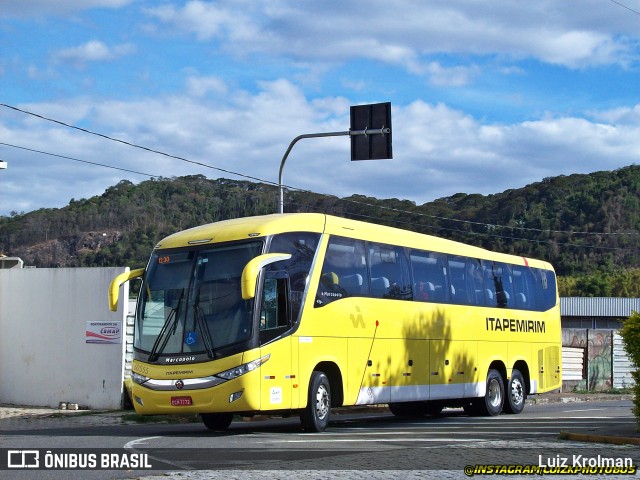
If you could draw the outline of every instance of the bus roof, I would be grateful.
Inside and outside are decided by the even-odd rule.
[[[293,232],[314,232],[331,234],[425,250],[485,259],[548,269],[552,269],[551,265],[547,262],[496,252],[454,241],[406,230],[318,213],[288,213],[238,218],[203,225],[185,230],[166,237],[156,245],[156,249],[174,248],[205,244],[212,244],[266,236],[278,233]]]
[[[308,214],[274,214],[270,215],[236,218],[203,225],[178,232],[167,237],[160,241],[156,248],[171,248],[202,244],[211,244],[257,237],[261,237],[277,233],[300,231],[306,231],[322,233],[324,229],[326,215],[310,213]]]

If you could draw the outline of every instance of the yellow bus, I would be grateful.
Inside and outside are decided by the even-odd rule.
[[[433,236],[326,215],[302,213],[239,218],[196,227],[165,237],[154,249],[146,268],[124,273],[113,280],[109,293],[111,309],[116,310],[120,285],[133,278],[143,277],[135,315],[134,356],[129,390],[137,414],[198,413],[208,429],[227,429],[235,415],[249,416],[259,413],[284,415],[299,414],[304,430],[320,432],[326,428],[332,407],[387,403],[392,413],[399,416],[435,415],[445,407],[462,407],[470,415],[493,415],[522,412],[528,395],[557,390],[561,385],[561,330],[556,278],[552,265],[543,261],[498,253]]]

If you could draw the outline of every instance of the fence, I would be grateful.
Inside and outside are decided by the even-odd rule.
[[[632,366],[623,346],[621,337],[614,330],[602,329],[562,329],[563,342],[563,390],[574,390],[604,391],[614,388],[628,388],[634,384],[631,376]]]

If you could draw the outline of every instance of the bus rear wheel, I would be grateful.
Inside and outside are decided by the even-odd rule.
[[[203,413],[200,415],[204,424],[209,430],[218,431],[223,431],[227,429],[230,425],[232,421],[233,417],[233,413]]]
[[[321,432],[325,430],[329,422],[331,406],[331,392],[328,377],[322,372],[318,371],[314,371],[311,377],[308,394],[307,405],[300,415],[301,422],[304,430],[310,432]]]
[[[507,386],[507,390],[506,394],[507,400],[504,405],[504,410],[506,413],[517,414],[521,413],[525,407],[526,391],[524,379],[520,371],[514,368]]]
[[[470,404],[464,407],[465,413],[472,416],[495,416],[500,414],[503,409],[505,394],[504,382],[501,375],[497,370],[492,369],[488,371],[486,382],[486,392],[484,397],[474,399]]]

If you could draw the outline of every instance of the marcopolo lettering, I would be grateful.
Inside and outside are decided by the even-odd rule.
[[[165,359],[165,363],[181,363],[195,361],[196,357],[194,356],[187,356],[183,357],[169,357]]]
[[[512,319],[487,317],[486,320],[486,330],[489,331],[517,332],[538,333],[546,333],[546,328],[545,321],[535,320]]]

